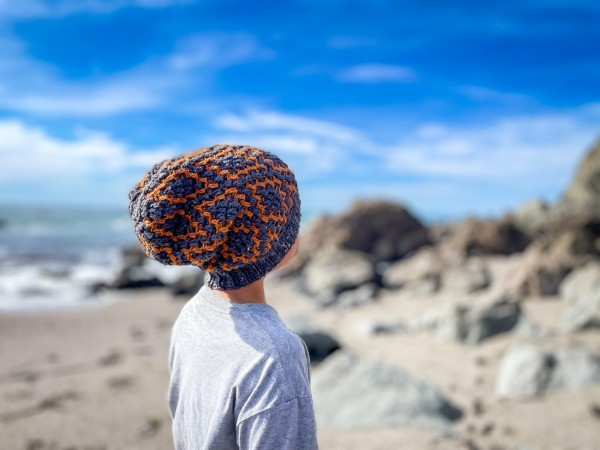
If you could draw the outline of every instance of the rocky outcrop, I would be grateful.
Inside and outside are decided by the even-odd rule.
[[[541,394],[552,390],[575,389],[591,384],[600,383],[600,356],[581,349],[561,349],[554,351],[545,351],[538,347],[530,345],[518,345],[509,349],[502,361],[496,384],[496,392],[499,397],[510,398],[527,397]]]
[[[376,427],[416,426],[429,428],[445,433],[451,431],[453,422],[460,418],[463,413],[446,399],[431,385],[406,373],[400,369],[371,362],[344,351],[338,351],[330,357],[313,373],[312,386],[316,418],[319,425],[340,427],[348,429]]]
[[[441,260],[440,256],[434,248],[428,247],[419,251],[409,258],[401,260],[389,266],[384,272],[382,277],[383,283],[386,287],[406,289],[418,294],[430,294],[438,291],[441,286],[442,273],[444,269],[444,265]]]
[[[509,217],[498,221],[494,220],[480,220],[471,218],[460,224],[450,238],[441,241],[446,252],[466,257],[477,255],[496,255],[494,254],[507,255],[523,251],[531,240],[513,222]]]
[[[445,291],[457,294],[468,294],[487,289],[492,283],[491,275],[482,258],[474,257],[457,264],[451,265],[444,271],[442,280],[442,286]]]
[[[512,330],[518,323],[521,317],[521,309],[519,299],[505,295],[467,304],[458,304],[448,305],[425,315],[411,324],[411,329],[433,331],[439,338],[453,340],[464,344],[473,345],[499,334]]]
[[[331,305],[335,303],[337,298],[342,292],[351,290],[372,282],[376,279],[376,275],[373,263],[367,254],[361,252],[329,247],[315,254],[304,268],[302,274],[302,286],[305,291],[324,305]]]
[[[528,297],[557,296],[559,287],[565,278],[579,262],[573,255],[565,251],[560,245],[556,245],[556,241],[550,245],[541,241],[533,242],[524,253],[517,268],[509,277],[506,284],[507,290],[521,296]]]
[[[600,205],[600,139],[589,151],[580,163],[576,172],[562,199],[562,203],[570,203],[580,206],[591,207]]]
[[[302,233],[300,249],[295,262],[285,272],[289,273],[300,270],[311,258],[325,248],[332,247],[341,249],[359,251],[370,255],[374,262],[385,261],[393,261],[399,259],[429,243],[430,239],[427,228],[404,207],[396,203],[384,201],[356,201],[348,211],[338,215],[316,218],[309,229]]]

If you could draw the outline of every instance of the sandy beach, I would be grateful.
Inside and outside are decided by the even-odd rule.
[[[162,289],[145,289],[115,294],[112,303],[56,312],[2,313],[0,320],[0,448],[12,450],[77,449],[172,449],[167,396],[168,374],[167,361],[170,330],[186,298],[174,299]],[[441,340],[427,333],[389,336],[369,336],[363,329],[370,320],[411,318],[450,299],[439,297],[417,298],[394,292],[383,293],[379,301],[362,308],[343,309],[317,309],[312,301],[291,289],[289,283],[270,280],[267,285],[268,300],[286,321],[301,315],[336,337],[343,347],[371,360],[399,367],[435,385],[465,413],[456,426],[455,435],[443,436],[425,429],[404,427],[349,430],[319,427],[319,444],[323,449],[456,449],[461,448],[514,449],[596,449],[600,444],[600,419],[594,409],[600,405],[600,386],[553,393],[525,400],[498,400],[494,393],[495,378],[504,350],[519,338],[512,334],[498,336],[472,348]],[[563,306],[558,299],[532,299],[526,303],[527,310],[538,322],[550,327],[556,327]],[[600,336],[596,333],[576,333],[543,340],[546,346],[581,346],[592,351],[600,350]]]

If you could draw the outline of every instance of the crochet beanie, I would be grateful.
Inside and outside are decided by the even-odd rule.
[[[129,212],[134,224],[135,231],[147,255],[166,265],[195,265],[207,271],[205,282],[211,288],[220,290],[237,289],[256,281],[275,268],[290,250],[298,235],[300,219],[300,201],[294,174],[283,161],[269,152],[249,146],[215,145],[155,165],[129,193]]]

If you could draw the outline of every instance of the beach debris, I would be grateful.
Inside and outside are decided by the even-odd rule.
[[[333,354],[313,372],[312,385],[316,417],[319,425],[326,426],[334,426],[348,429],[378,427],[408,426],[425,427],[446,434],[452,432],[452,423],[462,417],[462,412],[441,395],[436,388],[422,380],[414,377],[398,368],[377,363],[366,360],[346,351],[340,350]]]

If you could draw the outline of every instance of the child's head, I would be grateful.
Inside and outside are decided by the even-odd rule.
[[[135,231],[146,253],[163,264],[176,265],[195,265],[208,271],[207,284],[214,289],[226,290],[240,288],[260,279],[280,264],[293,246],[298,236],[300,217],[300,201],[295,177],[286,164],[273,154],[253,147],[232,145],[217,145],[156,164],[130,192],[129,212],[134,223]]]

